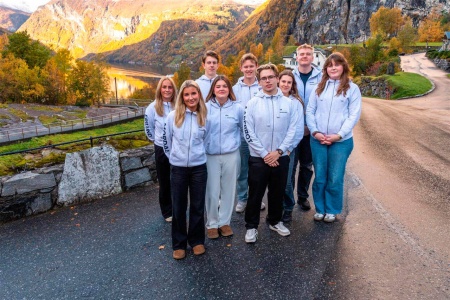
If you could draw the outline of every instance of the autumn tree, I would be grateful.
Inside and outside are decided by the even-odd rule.
[[[409,18],[398,32],[397,38],[400,44],[403,51],[405,52],[409,52],[412,46],[414,46],[417,40],[417,30],[412,26],[412,22]]]
[[[404,18],[402,16],[400,8],[388,8],[381,6],[376,12],[372,14],[369,20],[371,32],[372,36],[381,35],[383,40],[387,40],[396,35],[405,22]]]
[[[8,43],[3,51],[3,56],[11,53],[17,58],[23,59],[26,62],[30,69],[33,69],[36,65],[40,68],[44,67],[47,61],[51,57],[51,53],[50,49],[41,44],[37,41],[32,41],[28,33],[25,31],[23,32],[18,32],[11,34],[8,38],[9,42]]]
[[[178,89],[179,89],[184,81],[190,79],[190,75],[191,71],[188,65],[184,62],[182,62],[177,72],[176,71],[173,78],[176,84]]]
[[[76,105],[81,106],[88,106],[92,104],[96,101],[99,101],[108,96],[109,86],[109,78],[103,65],[93,62],[88,62],[77,60],[73,68],[68,77],[68,87],[70,92],[72,92],[72,97]]]
[[[421,42],[436,42],[441,40],[444,34],[444,30],[441,26],[441,22],[442,16],[435,10],[433,10],[420,24],[418,28],[418,36],[419,34],[418,40]]]

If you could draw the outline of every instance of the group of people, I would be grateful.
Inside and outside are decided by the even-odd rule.
[[[164,77],[158,83],[155,99],[148,107],[145,114],[145,131],[149,139],[154,142],[161,212],[167,222],[172,222],[172,237],[173,259],[185,259],[188,243],[196,256],[205,253],[205,237],[212,239],[234,235],[230,224],[235,202],[235,212],[245,212],[246,243],[257,242],[260,211],[266,208],[262,200],[267,188],[268,222],[269,228],[282,236],[290,236],[290,231],[284,224],[292,221],[292,212],[295,205],[294,188],[297,184],[297,202],[303,210],[311,209],[308,192],[314,166],[315,176],[312,191],[315,208],[314,221],[334,222],[343,207],[343,187],[346,162],[353,148],[352,130],[359,119],[361,111],[361,95],[358,87],[350,80],[348,63],[342,54],[335,52],[328,57],[322,71],[312,65],[314,48],[306,43],[297,48],[298,69],[279,72],[276,66],[270,63],[258,66],[257,58],[251,53],[244,54],[240,60],[240,69],[243,75],[233,87],[227,76],[216,75],[220,60],[216,52],[208,50],[202,58],[202,65],[206,73],[196,80],[185,80],[178,91],[172,78]],[[297,163],[299,167],[298,180],[295,182]]]

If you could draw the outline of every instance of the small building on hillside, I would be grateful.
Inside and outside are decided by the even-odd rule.
[[[327,57],[325,53],[322,49],[315,48],[314,53],[314,59],[312,64],[322,69],[324,63]],[[298,64],[296,60],[296,53],[295,51],[290,55],[283,56],[284,64],[284,66],[288,69],[293,69],[297,68]]]
[[[444,33],[443,45],[441,49],[441,51],[449,51],[450,49],[450,31],[448,31]]]

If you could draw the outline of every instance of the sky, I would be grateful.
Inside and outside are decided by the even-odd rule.
[[[0,6],[3,6],[15,9],[18,9],[27,12],[31,13],[35,11],[38,7],[47,3],[51,1],[49,0],[0,0]]]

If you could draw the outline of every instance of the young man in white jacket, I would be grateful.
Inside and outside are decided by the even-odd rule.
[[[195,82],[199,85],[203,99],[205,99],[209,92],[211,87],[212,83],[217,76],[217,71],[219,66],[220,58],[218,54],[214,51],[209,50],[202,56],[202,65],[204,69],[205,73],[199,78]]]
[[[298,112],[294,102],[282,94],[278,87],[278,70],[274,64],[261,65],[257,70],[257,77],[262,90],[248,102],[245,110],[243,132],[250,149],[249,168],[249,196],[245,214],[245,219],[247,231],[245,238],[246,243],[253,243],[257,241],[261,201],[268,187],[268,211],[267,220],[269,224],[269,228],[284,236],[290,235],[290,231],[281,222],[283,210],[283,197],[288,175],[289,159],[289,149],[294,141],[298,119]]]

